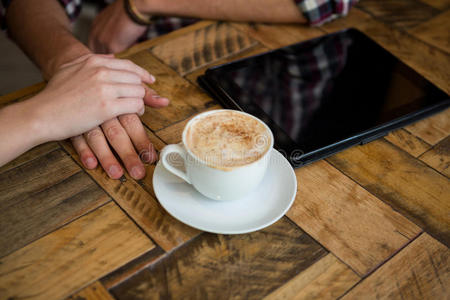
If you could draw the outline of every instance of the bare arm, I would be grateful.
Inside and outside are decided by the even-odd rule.
[[[296,5],[293,0],[193,0],[134,0],[139,11],[152,15],[190,17],[204,19],[209,19],[239,21],[246,21],[280,23],[306,23],[306,20]]]
[[[10,35],[22,49],[38,66],[42,71],[45,78],[48,79],[55,73],[59,66],[83,55],[90,53],[90,50],[80,42],[72,35],[70,22],[63,9],[59,3],[55,0],[14,0],[8,8],[6,18]]]

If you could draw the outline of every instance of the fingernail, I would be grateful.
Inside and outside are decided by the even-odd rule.
[[[113,165],[109,168],[108,173],[111,177],[117,177],[117,176],[120,172],[120,168],[118,166],[114,165]]]
[[[151,156],[150,157],[150,152],[148,151],[143,151],[141,154],[141,158],[143,162],[147,163],[150,162]]]
[[[91,158],[93,157],[88,157],[85,161],[85,166],[89,169],[90,169],[94,168],[96,163],[95,159]]]
[[[156,79],[151,73],[150,75],[150,83],[154,83],[156,80]]]
[[[144,175],[145,174],[143,168],[139,166],[136,166],[132,168],[130,173],[133,178],[138,179],[142,178]]]

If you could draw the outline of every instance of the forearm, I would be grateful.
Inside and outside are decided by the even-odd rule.
[[[293,0],[229,0],[225,1],[221,0],[135,0],[138,9],[143,12],[148,14],[168,16],[190,17],[204,19],[263,22],[306,23],[305,19]]]
[[[34,99],[29,99],[29,100],[8,106],[0,110],[0,166],[1,166],[37,145],[46,141],[42,131],[41,126],[30,105],[30,101]]]
[[[55,0],[14,0],[8,8],[6,18],[9,31],[11,36],[28,56],[38,65],[47,79],[52,76],[59,66],[80,56],[89,53],[89,49],[76,39],[72,34],[70,30],[70,22],[60,4]]]

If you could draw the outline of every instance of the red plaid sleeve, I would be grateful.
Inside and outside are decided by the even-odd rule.
[[[314,26],[319,25],[332,20],[338,17],[346,16],[350,9],[358,0],[294,0],[294,1],[302,12],[308,21],[310,25]]]

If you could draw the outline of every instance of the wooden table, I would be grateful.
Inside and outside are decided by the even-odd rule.
[[[450,299],[450,187],[449,183],[450,109],[366,145],[353,147],[329,158],[296,170],[298,189],[296,201],[286,216],[270,227],[254,233],[241,235],[218,235],[197,231],[172,218],[159,204],[154,194],[152,184],[153,165],[147,166],[148,176],[138,182],[126,175],[120,180],[110,180],[102,169],[84,170],[69,142],[49,143],[35,148],[0,169],[0,299],[137,299],[168,298],[172,299],[323,298],[366,299],[372,298],[425,299]],[[172,100],[170,107],[158,110],[148,109],[142,119],[156,148],[161,149],[165,144],[179,142],[182,127],[194,114],[220,106],[197,86],[196,79],[207,67],[311,38],[351,26],[357,27],[445,91],[450,94],[450,2],[436,0],[394,1],[363,0],[347,17],[318,28],[300,26],[227,23],[204,21],[136,46],[121,55],[146,68],[158,78],[155,90]],[[0,98],[1,104],[24,99],[43,88],[42,83]]]

